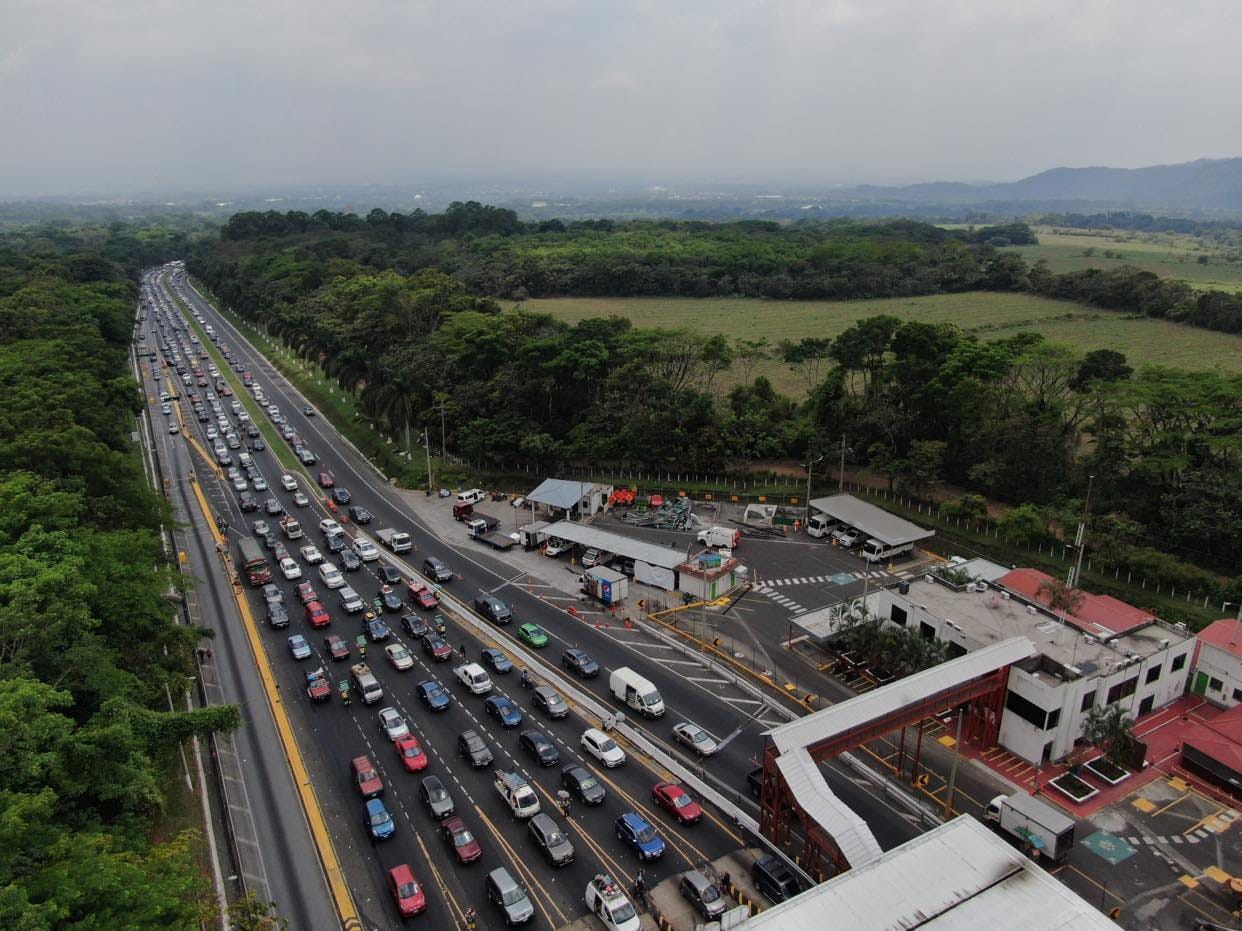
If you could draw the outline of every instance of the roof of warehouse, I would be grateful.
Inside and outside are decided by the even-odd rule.
[[[575,506],[596,487],[595,483],[579,481],[548,478],[525,496],[526,500],[566,510]]]
[[[813,499],[809,502],[811,507],[860,530],[865,534],[889,545],[899,545],[918,541],[933,536],[935,531],[926,529],[848,494],[839,494],[828,497]]]
[[[962,815],[909,841],[865,865],[851,869],[795,897],[751,917],[743,927],[760,931],[802,931],[809,927],[823,927],[827,915],[835,928],[910,929],[1006,928],[1044,931],[1116,928],[1116,924],[988,828],[968,815]]]
[[[829,707],[777,727],[767,732],[782,754],[824,741],[897,711],[904,707],[1036,654],[1036,648],[1027,637],[1013,637],[988,646]]]
[[[867,864],[882,856],[883,852],[866,822],[835,795],[826,783],[823,772],[805,749],[776,757],[776,764],[796,802],[808,816],[831,836],[852,868]]]
[[[543,531],[548,535],[558,537],[567,541],[603,550],[607,552],[641,561],[656,566],[672,570],[685,561],[686,555],[683,550],[666,547],[635,539],[580,523],[562,520]]]

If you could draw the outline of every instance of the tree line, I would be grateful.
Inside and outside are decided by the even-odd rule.
[[[845,435],[853,462],[875,470],[914,495],[926,495],[945,482],[1018,506],[1010,530],[1033,541],[1075,522],[1091,475],[1098,544],[1113,560],[1206,592],[1222,590],[1218,577],[1189,563],[1232,572],[1242,554],[1239,538],[1229,530],[1242,515],[1236,423],[1242,401],[1242,381],[1236,376],[1157,369],[1136,372],[1116,351],[1081,353],[1029,333],[987,343],[957,327],[881,316],[862,320],[835,338],[809,337],[773,345],[759,335],[733,340],[681,331],[635,328],[625,318],[590,319],[571,325],[547,315],[507,309],[440,267],[405,273],[359,260],[375,239],[357,217],[352,232],[292,247],[279,236],[225,240],[193,257],[192,268],[235,311],[276,335],[358,397],[366,414],[408,451],[425,425],[436,440],[443,422],[447,449],[476,463],[555,470],[558,463],[714,471],[765,459],[828,455]],[[915,254],[923,247],[924,225],[901,220],[861,239],[828,239],[816,247],[847,265],[853,248]],[[783,396],[754,367],[774,357],[802,379],[809,395],[803,404]],[[1015,255],[997,252],[991,260],[1027,286],[1048,282]],[[1114,300],[1129,278],[1106,288],[1091,275],[1094,302]],[[613,235],[602,222],[578,235],[587,242]],[[994,247],[953,239],[953,247],[973,256]],[[761,242],[746,262],[760,262],[766,248]],[[760,222],[759,238],[782,234]],[[981,498],[955,505],[973,513]]]
[[[142,398],[128,364],[138,268],[171,241],[167,230],[147,237],[139,229],[28,229],[0,236],[0,378],[4,391],[0,455],[0,706],[0,925],[13,929],[194,927],[214,909],[196,862],[193,831],[154,840],[184,738],[237,725],[236,708],[169,712],[167,694],[183,695],[191,672],[190,653],[201,632],[175,624],[167,594],[181,579],[164,557],[159,530],[170,517],[166,504],[148,488],[133,435]]]

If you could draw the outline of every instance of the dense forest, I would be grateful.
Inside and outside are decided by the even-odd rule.
[[[955,327],[880,317],[867,318],[833,339],[813,337],[772,346],[761,335],[734,341],[682,332],[634,329],[626,319],[590,319],[574,325],[519,310],[524,288],[540,281],[555,294],[570,281],[577,293],[633,293],[663,280],[660,293],[692,293],[703,287],[760,294],[801,277],[838,282],[849,296],[978,288],[1025,288],[1134,312],[1168,317],[1170,301],[1207,313],[1216,304],[1135,270],[1054,276],[997,247],[1029,239],[1026,226],[950,232],[911,221],[798,225],[580,222],[529,227],[505,211],[468,203],[440,215],[239,214],[219,241],[194,254],[191,266],[236,312],[281,338],[358,397],[375,422],[409,449],[409,430],[445,419],[448,450],[496,468],[527,464],[552,472],[562,462],[713,470],[757,460],[824,454],[845,436],[855,459],[916,495],[946,481],[1016,506],[1013,531],[1044,539],[1079,510],[1091,474],[1097,553],[1170,583],[1215,593],[1216,578],[1161,553],[1230,573],[1242,557],[1242,543],[1232,529],[1242,517],[1239,418],[1242,413],[1242,378],[1153,368],[1136,373],[1116,351],[1079,352],[1029,333],[987,344]],[[758,360],[775,355],[806,381],[808,401],[797,404],[750,374]],[[725,371],[740,374],[743,385],[723,390]],[[502,312],[496,297],[515,297],[519,307]]]
[[[166,594],[181,578],[166,561],[159,534],[167,506],[149,489],[132,435],[142,400],[127,363],[140,265],[179,245],[176,233],[105,228],[30,230],[0,237],[0,375],[5,401],[0,418],[0,492],[5,504],[0,524],[0,887],[0,926],[12,929],[194,927],[213,908],[195,858],[195,832],[155,839],[180,742],[192,733],[234,727],[238,717],[233,707],[175,714],[168,710],[166,687],[179,696],[188,684],[190,651],[200,633],[176,624]]]

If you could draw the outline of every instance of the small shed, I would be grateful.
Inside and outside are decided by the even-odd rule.
[[[679,590],[701,600],[715,600],[746,580],[749,571],[737,559],[712,552],[704,552],[678,566],[679,582]]]
[[[550,478],[545,480],[525,496],[527,504],[542,506],[552,513],[560,512],[568,516],[576,515],[580,517],[590,516],[604,510],[613,491],[614,486],[574,480],[566,480]]]

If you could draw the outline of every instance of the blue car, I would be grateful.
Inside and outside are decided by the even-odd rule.
[[[382,800],[378,798],[374,798],[365,802],[364,811],[364,822],[373,839],[377,840],[391,838],[395,832],[395,823]]]
[[[485,709],[488,714],[496,718],[504,728],[518,727],[523,721],[523,714],[519,707],[509,699],[503,696],[494,695],[485,700]]]
[[[391,631],[383,619],[379,618],[375,618],[366,622],[365,627],[366,634],[369,640],[373,642],[381,642],[387,640],[391,635]]]
[[[510,672],[513,668],[513,664],[505,654],[500,650],[491,648],[483,649],[481,654],[484,662],[487,665],[496,673],[501,674]]]
[[[615,826],[618,839],[635,849],[641,859],[645,861],[657,860],[663,856],[665,849],[665,844],[652,827],[640,816],[633,812],[627,812],[617,819]]]
[[[421,700],[427,705],[430,710],[437,711],[445,710],[449,707],[450,701],[448,693],[437,681],[428,680],[418,684],[417,692]]]
[[[309,658],[312,654],[312,650],[309,644],[303,635],[298,634],[288,638],[288,644],[293,657],[298,660]]]

